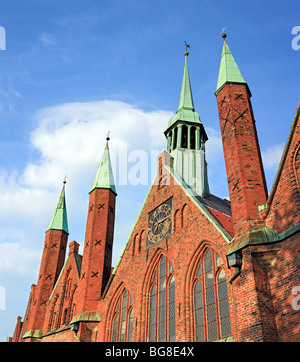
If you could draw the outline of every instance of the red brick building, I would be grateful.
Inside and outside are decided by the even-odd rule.
[[[79,244],[73,240],[67,248],[68,230],[64,186],[46,234],[38,281],[32,288],[23,323],[19,318],[12,341],[182,341],[300,341],[300,257],[300,104],[298,107],[271,192],[267,193],[266,185],[251,100],[251,93],[238,68],[226,42],[224,33],[224,43],[216,92],[230,197],[230,202],[210,194],[205,155],[206,131],[194,106],[187,64],[188,55],[186,51],[183,81],[178,110],[166,128],[167,150],[158,155],[158,171],[141,208],[116,266],[111,265],[113,244],[115,205],[117,195],[109,155],[108,140],[90,192],[83,255],[78,254]]]

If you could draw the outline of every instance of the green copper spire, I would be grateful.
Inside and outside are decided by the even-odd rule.
[[[68,227],[67,214],[65,198],[65,186],[66,182],[64,179],[64,183],[62,191],[59,200],[55,209],[48,227],[46,231],[47,232],[50,230],[60,230],[64,231],[68,234],[69,234]]]
[[[179,105],[178,110],[179,112],[182,108],[183,109],[194,111],[194,105],[189,75],[188,64],[187,65],[188,52],[185,52],[185,62],[183,78],[181,92]]]
[[[207,175],[207,165],[205,155],[205,143],[208,138],[199,116],[197,112],[195,112],[188,69],[187,58],[189,54],[186,49],[185,56],[185,61],[183,78],[181,90],[179,106],[176,113],[169,122],[167,130],[164,132],[167,139],[167,150],[171,156],[171,161],[172,168],[196,194],[202,197],[209,195],[209,189]],[[190,46],[185,43],[186,47]]]
[[[227,83],[246,83],[243,78],[235,61],[226,42],[225,37],[226,39],[226,34],[221,35],[224,39],[224,43],[222,53],[220,66],[217,86],[216,90],[215,94],[216,93]]]
[[[193,99],[191,87],[188,67],[187,58],[189,54],[187,51],[184,53],[185,57],[185,62],[183,78],[180,97],[179,106],[175,116],[171,118],[167,126],[170,127],[178,120],[183,121],[201,123],[198,112],[195,112]]]
[[[114,179],[112,169],[109,151],[108,144],[108,142],[110,139],[108,135],[106,139],[107,140],[105,149],[101,160],[98,167],[94,181],[91,188],[90,193],[95,189],[98,188],[102,188],[111,189],[117,195],[116,191]]]

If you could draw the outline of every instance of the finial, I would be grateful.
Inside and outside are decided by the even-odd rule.
[[[189,55],[189,51],[188,53],[187,48],[190,48],[190,45],[186,43],[186,42],[185,40],[186,52],[185,51],[184,55],[187,56]]]
[[[225,31],[227,28],[228,27],[223,28],[225,27],[222,27],[222,32],[221,32],[223,40],[224,38],[224,41],[227,36],[225,33]]]
[[[106,149],[108,149],[108,142],[110,139],[109,134],[110,136],[110,131],[108,131],[106,138]]]
[[[63,181],[63,184],[66,184],[66,180],[67,176],[66,174]]]

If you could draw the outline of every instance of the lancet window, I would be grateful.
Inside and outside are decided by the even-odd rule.
[[[152,275],[149,293],[148,327],[148,342],[172,342],[176,341],[176,331],[175,308],[175,282],[174,271],[172,265],[166,257],[162,256],[156,266]]]
[[[132,342],[133,324],[133,301],[131,296],[129,292],[124,287],[124,289],[116,304],[113,316],[112,322],[112,326],[111,341],[114,342]]]
[[[213,341],[230,336],[231,336],[231,328],[226,277],[222,260],[216,252],[207,248],[200,258],[194,280],[193,288],[194,326],[194,333],[195,341],[199,342],[208,341]]]

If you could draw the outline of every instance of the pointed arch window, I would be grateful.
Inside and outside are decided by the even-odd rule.
[[[223,263],[221,257],[214,251],[208,248],[201,254],[194,279],[193,295],[194,329],[194,337],[196,342],[212,341],[231,336],[231,326],[229,309],[227,285],[226,280],[226,276]]]
[[[181,217],[181,227],[183,227],[187,225],[188,215],[188,208],[187,204],[184,204],[182,208]]]
[[[131,296],[127,289],[124,289],[116,304],[113,316],[112,323],[111,342],[132,342],[133,320],[133,301]]]
[[[139,242],[138,251],[139,253],[142,249],[142,244],[145,249],[145,230],[142,230],[141,234],[140,235]]]
[[[174,232],[175,232],[180,229],[181,225],[180,215],[180,211],[181,210],[177,209],[174,214],[174,221],[173,226],[174,224]]]
[[[171,342],[176,341],[176,331],[175,308],[175,282],[174,271],[172,265],[166,257],[162,255],[152,275],[149,294],[148,328],[148,342]]]
[[[132,255],[133,257],[136,253],[137,248],[138,246],[137,247],[138,238],[138,234],[136,234],[133,241],[132,248]]]
[[[69,310],[67,309],[69,308],[65,308],[64,312],[63,313],[63,318],[62,325],[68,324],[67,323]]]
[[[59,294],[55,294],[57,295],[54,297],[50,311],[50,318],[48,326],[48,331],[55,329],[58,327],[57,322],[58,317],[59,313],[58,308],[58,302]]]

